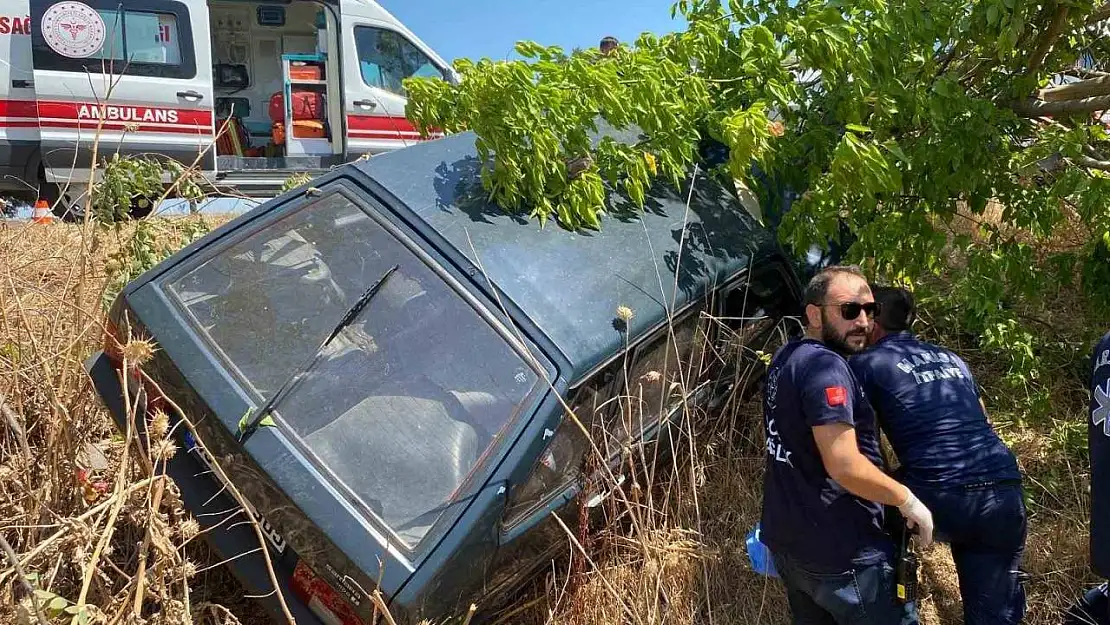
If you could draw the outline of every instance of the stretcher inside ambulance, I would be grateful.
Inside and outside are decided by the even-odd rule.
[[[374,0],[337,0],[268,2],[188,0],[5,0],[0,11],[0,58],[11,62],[0,64],[0,193],[48,199],[64,212],[81,205],[93,164],[117,152],[123,155],[156,154],[200,169],[216,186],[254,197],[270,197],[295,172],[314,173],[357,158],[403,147],[421,138],[405,117],[403,79],[416,75],[458,80],[448,64]]]

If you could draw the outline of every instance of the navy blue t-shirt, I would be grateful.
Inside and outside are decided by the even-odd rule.
[[[1088,437],[1091,466],[1091,494],[1090,551],[1092,566],[1096,573],[1105,578],[1110,578],[1110,333],[1106,333],[1094,350],[1090,384],[1092,394],[1091,398]]]
[[[772,552],[792,557],[816,572],[842,572],[857,566],[870,565],[889,555],[893,545],[883,530],[883,505],[854,496],[833,480],[826,471],[812,433],[813,426],[843,423],[854,427],[860,451],[879,467],[882,463],[874,413],[844,358],[812,338],[791,341],[775,354],[768,372],[764,394],[764,424],[766,436],[766,463],[761,524],[765,543]]]
[[[945,488],[1002,480],[1021,480],[1015,457],[994,431],[980,405],[978,390],[967,364],[953,352],[920,340],[906,332],[886,336],[866,351],[851,358],[850,365],[875,407],[879,421],[901,463],[898,476],[908,487]]]

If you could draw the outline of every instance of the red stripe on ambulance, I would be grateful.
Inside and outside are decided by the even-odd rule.
[[[211,110],[179,109],[121,105],[106,105],[83,102],[71,102],[0,100],[0,127],[21,127],[66,128],[84,130],[94,130],[102,126],[105,130],[157,133],[186,134],[209,136],[213,134],[213,116]]]
[[[0,100],[0,118],[10,117],[13,118],[36,118],[38,117],[36,100]]]
[[[348,136],[352,138],[369,139],[408,140],[423,140],[419,132],[411,122],[403,116],[361,115],[347,115]],[[431,133],[429,138],[435,138],[443,135],[439,133]]]
[[[184,126],[194,129],[201,127],[211,132],[213,119],[211,110],[157,108],[153,107],[73,102],[59,102],[39,101],[38,106],[38,116],[43,119],[70,119],[80,121],[98,121],[102,119],[110,122],[167,124]]]

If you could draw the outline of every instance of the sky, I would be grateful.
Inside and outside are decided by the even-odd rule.
[[[512,53],[515,42],[522,39],[535,41],[544,45],[559,45],[569,52],[572,48],[597,46],[602,36],[613,35],[623,42],[631,42],[644,31],[662,34],[685,27],[681,17],[671,21],[670,10],[673,0],[377,0],[391,13],[448,62],[460,57],[504,59]]]

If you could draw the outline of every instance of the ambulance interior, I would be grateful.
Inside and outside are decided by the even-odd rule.
[[[209,3],[213,60],[213,83],[216,101],[217,131],[224,130],[216,145],[222,169],[282,168],[279,158],[327,166],[342,157],[342,96],[338,55],[331,48],[337,45],[335,15],[319,4],[305,1],[280,4],[233,1]],[[287,92],[292,94],[289,103],[284,102]]]

